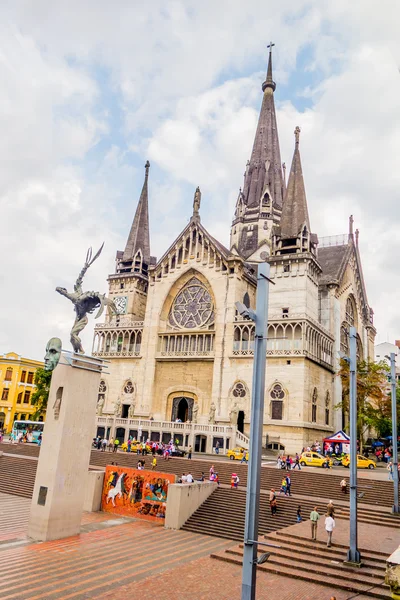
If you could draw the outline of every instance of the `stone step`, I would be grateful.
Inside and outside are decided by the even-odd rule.
[[[298,546],[302,545],[306,545],[313,544],[315,548],[327,548],[324,542],[317,540],[318,541],[313,541],[308,538],[298,534],[290,532],[290,534],[284,531],[276,531],[275,535],[279,538],[283,537],[290,540]],[[373,550],[360,549],[360,553],[365,553],[368,558],[372,558],[378,560],[386,560],[387,556],[387,553]],[[348,550],[348,545],[340,544],[335,542],[333,546],[337,549]]]
[[[320,568],[306,569],[297,561],[286,561],[285,565],[280,561],[276,561],[270,558],[267,562],[256,567],[263,571],[296,579],[314,583],[319,583],[327,587],[345,590],[349,592],[360,594],[380,600],[387,600],[390,598],[389,589],[383,588],[382,591],[369,591],[371,587],[376,586],[383,582],[383,578],[367,578],[367,582],[360,581],[343,575],[340,567],[334,572],[327,572]],[[227,562],[242,567],[242,555],[233,553],[231,548],[230,550],[211,554],[211,558]]]

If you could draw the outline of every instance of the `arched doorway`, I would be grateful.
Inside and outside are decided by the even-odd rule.
[[[240,410],[238,413],[237,424],[237,428],[239,432],[244,433],[244,411]]]
[[[182,397],[177,397],[173,399],[172,408],[171,421],[176,421],[178,418],[181,422],[192,421],[192,412],[194,401],[192,398]]]

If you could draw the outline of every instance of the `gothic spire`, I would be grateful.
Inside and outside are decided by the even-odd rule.
[[[294,132],[295,136],[295,149],[288,181],[286,195],[283,204],[281,219],[280,224],[281,238],[296,238],[305,224],[310,234],[310,226],[306,196],[299,149],[300,128],[296,127]]]
[[[150,245],[149,226],[148,203],[148,177],[150,165],[149,161],[146,161],[145,168],[145,177],[139,201],[123,255],[123,261],[132,260],[140,249],[142,256],[142,262],[148,265],[150,261]]]
[[[274,101],[274,92],[276,85],[273,80],[272,67],[272,42],[269,46],[269,59],[266,79],[262,85],[263,99],[251,157],[247,167],[243,191],[244,202],[249,208],[259,206],[263,198],[271,200],[274,206],[281,208],[284,192],[284,186]]]

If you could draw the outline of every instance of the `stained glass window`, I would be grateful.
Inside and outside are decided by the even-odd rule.
[[[181,329],[192,329],[209,328],[214,322],[214,308],[212,299],[210,294],[201,282],[196,278],[192,278],[178,294],[171,308],[168,321],[170,326]]]
[[[239,382],[237,383],[236,383],[233,389],[232,393],[234,397],[245,397],[246,395],[246,389],[243,383]]]
[[[274,420],[283,420],[283,400],[285,396],[285,393],[280,384],[276,383],[272,388],[270,392],[271,402],[271,418]]]
[[[312,419],[311,417],[312,422],[316,422],[317,420],[317,403],[318,393],[316,388],[314,388],[312,398]]]
[[[134,390],[134,387],[131,381],[129,381],[125,384],[124,389],[124,393],[127,394],[132,394]]]

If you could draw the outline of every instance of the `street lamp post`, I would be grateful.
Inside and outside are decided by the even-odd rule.
[[[399,483],[398,460],[397,439],[398,435],[397,430],[397,408],[396,385],[395,353],[390,353],[391,379],[391,397],[392,419],[392,435],[393,457],[393,476],[394,492],[393,513],[399,513]]]
[[[256,584],[257,549],[259,514],[262,434],[263,422],[265,383],[267,335],[268,309],[268,296],[270,264],[261,262],[258,266],[256,303],[256,312],[246,308],[240,303],[236,303],[239,312],[255,321],[255,346],[251,406],[250,447],[247,482],[246,513],[244,539],[242,582],[242,600],[255,600]]]
[[[357,386],[356,382],[357,360],[356,352],[357,350],[357,335],[355,327],[350,327],[349,338],[349,342],[350,350],[349,355],[350,386],[349,384],[350,398],[350,547],[348,551],[347,558],[348,562],[360,564],[361,560],[361,556],[358,547],[357,499]]]

